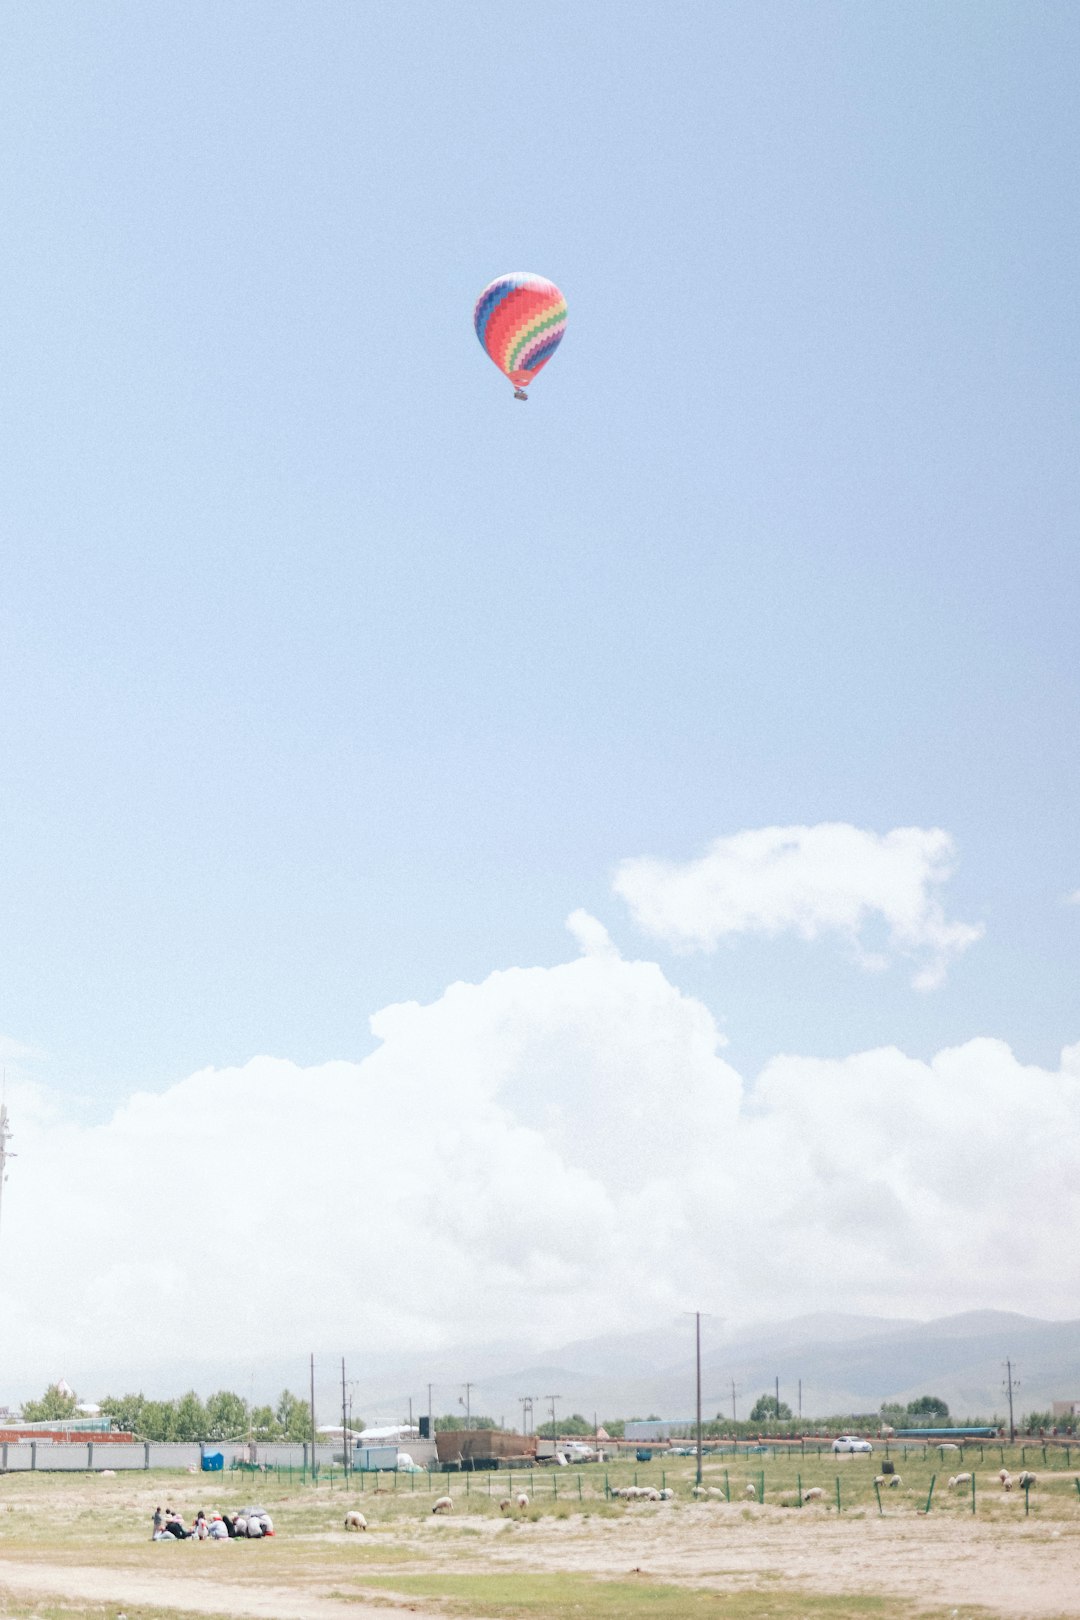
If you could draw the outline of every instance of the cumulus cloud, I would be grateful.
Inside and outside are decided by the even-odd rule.
[[[714,950],[722,939],[746,933],[774,935],[790,931],[810,941],[830,933],[845,939],[866,969],[882,969],[895,954],[915,960],[914,986],[922,991],[940,985],[951,959],[982,937],[983,927],[948,920],[935,891],[950,876],[954,847],[950,835],[939,829],[899,828],[882,835],[840,822],[813,826],[766,827],[715,840],[700,858],[682,863],[647,857],[628,859],[617,870],[613,887],[628,905],[636,923],[648,935],[683,950]],[[866,944],[867,930],[884,925],[885,950],[873,950]]]
[[[925,1315],[988,1305],[1080,1314],[1080,1288],[1062,1272],[1060,1258],[1080,1244],[1080,1045],[1066,1049],[1056,1070],[1022,1065],[1004,1043],[978,1038],[924,1062],[887,1047],[832,1061],[778,1057],[749,1085],[723,1057],[712,1013],[672,984],[658,966],[598,950],[551,968],[507,969],[478,984],[455,983],[430,1005],[395,1004],[372,1019],[379,1046],[364,1060],[307,1067],[264,1056],[235,1069],[205,1069],[158,1093],[138,1093],[96,1127],[66,1118],[22,1083],[9,1096],[20,1149],[5,1196],[0,1357],[9,1377],[40,1385],[59,1368],[78,1381],[80,1359],[134,1368],[140,1380],[167,1358],[231,1357],[249,1362],[324,1346],[417,1351],[515,1334],[538,1345],[645,1323],[696,1304],[740,1317],[815,1310],[841,1299],[848,1310]],[[1015,1194],[1029,1165],[1038,1165],[1038,1196]]]

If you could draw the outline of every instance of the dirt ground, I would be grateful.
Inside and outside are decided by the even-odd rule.
[[[548,1573],[617,1581],[633,1575],[685,1589],[747,1597],[783,1593],[890,1600],[898,1611],[982,1612],[1008,1620],[1080,1615],[1080,1499],[1074,1509],[1066,1496],[1038,1516],[1014,1512],[984,1521],[955,1512],[836,1515],[819,1504],[802,1509],[710,1502],[566,1506],[507,1522],[494,1502],[460,1502],[452,1518],[432,1518],[427,1499],[361,1502],[371,1527],[367,1534],[349,1535],[342,1529],[346,1499],[310,1493],[268,1502],[280,1532],[270,1543],[153,1543],[149,1539],[149,1517],[160,1499],[192,1511],[185,1497],[204,1487],[154,1478],[0,1478],[0,1613],[24,1615],[51,1599],[85,1614],[114,1606],[132,1620],[145,1611],[287,1620],[385,1620],[389,1608],[435,1616],[449,1611],[429,1584],[420,1596],[393,1590],[393,1584],[499,1574],[522,1582]],[[451,1612],[492,1615],[490,1605],[472,1609],[458,1597]],[[252,1498],[253,1486],[240,1483],[230,1488]]]

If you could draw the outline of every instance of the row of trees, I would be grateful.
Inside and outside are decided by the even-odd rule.
[[[141,1439],[155,1441],[195,1441],[252,1438],[257,1440],[302,1442],[310,1439],[311,1409],[302,1398],[285,1389],[274,1405],[251,1406],[243,1397],[232,1391],[218,1391],[204,1402],[193,1390],[174,1400],[148,1400],[142,1393],[105,1398],[100,1404],[102,1414],[118,1428],[135,1433]],[[66,1422],[76,1415],[77,1397],[52,1384],[39,1400],[24,1403],[21,1414],[28,1421]],[[355,1419],[355,1427],[362,1427],[362,1420]]]
[[[117,1427],[150,1441],[195,1441],[252,1438],[256,1440],[303,1442],[310,1439],[310,1408],[305,1400],[285,1389],[274,1405],[252,1406],[235,1392],[221,1390],[204,1401],[193,1391],[173,1400],[147,1400],[141,1393],[107,1398],[101,1402],[101,1413]],[[752,1408],[748,1420],[735,1423],[720,1414],[703,1424],[703,1433],[710,1439],[747,1436],[794,1420],[790,1406],[764,1393]],[[879,1420],[895,1428],[947,1426],[951,1419],[947,1403],[931,1394],[905,1404],[885,1404]],[[76,1415],[77,1396],[51,1384],[40,1399],[25,1402],[21,1411],[25,1420],[63,1423]],[[876,1426],[878,1413],[811,1420],[814,1430],[829,1432]],[[579,1413],[557,1420],[558,1436],[593,1435],[593,1423]],[[449,1412],[435,1418],[436,1429],[447,1433],[465,1428],[465,1417]],[[1025,1415],[1020,1426],[1028,1432],[1052,1426],[1051,1414],[1034,1412]],[[626,1420],[604,1419],[603,1426],[612,1439],[623,1438]],[[497,1420],[487,1415],[470,1416],[472,1428],[495,1429]],[[537,1426],[538,1436],[551,1439],[556,1431],[550,1421]],[[363,1420],[353,1416],[352,1428],[363,1429]]]

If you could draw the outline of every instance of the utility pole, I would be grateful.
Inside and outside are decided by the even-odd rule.
[[[314,1356],[313,1351],[310,1355],[310,1424],[311,1446],[311,1460],[312,1480],[316,1479],[317,1468],[315,1448],[316,1444],[316,1428],[314,1382]]]
[[[1005,1363],[1007,1376],[1004,1385],[1007,1392],[1009,1412],[1010,1443],[1015,1444],[1015,1431],[1013,1397],[1014,1388],[1019,1388],[1019,1378],[1014,1376],[1010,1358]]]
[[[6,1180],[6,1168],[7,1160],[16,1156],[10,1152],[7,1145],[11,1138],[8,1112],[4,1095],[6,1091],[6,1072],[3,1081],[3,1091],[0,1091],[0,1212],[2,1212],[3,1187]]]
[[[556,1400],[561,1399],[561,1395],[556,1394],[545,1396],[544,1399],[550,1402],[551,1412],[552,1434],[552,1439],[553,1449],[557,1451],[557,1434],[555,1408],[555,1404]]]
[[[411,1394],[408,1398],[408,1425],[411,1429],[413,1425],[413,1404]]]
[[[695,1315],[696,1367],[696,1482],[699,1487],[702,1482],[702,1421],[701,1398],[701,1314],[699,1310]]]
[[[775,1415],[777,1427],[777,1432],[779,1429],[780,1411],[779,1388],[778,1374],[775,1378]]]
[[[427,1386],[428,1398],[428,1440],[434,1440],[433,1419],[432,1396],[433,1385],[429,1382]]]
[[[798,1416],[800,1429],[802,1421],[802,1380],[800,1376],[798,1383]]]
[[[733,1424],[737,1424],[736,1395],[736,1386],[733,1378],[731,1382],[732,1410],[733,1414]]]
[[[466,1411],[466,1430],[471,1430],[471,1389],[475,1386],[470,1382],[464,1383],[465,1395],[463,1399],[459,1398],[459,1404],[464,1404]]]
[[[345,1369],[345,1358],[342,1356],[341,1367],[342,1416],[343,1452],[343,1458],[346,1490],[348,1489],[349,1479],[349,1457],[351,1442],[351,1436],[347,1422],[347,1395]]]

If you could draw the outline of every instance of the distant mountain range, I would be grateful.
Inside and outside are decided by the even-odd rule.
[[[1046,1321],[1006,1312],[983,1311],[927,1321],[821,1314],[746,1328],[716,1340],[704,1323],[702,1367],[703,1409],[708,1416],[731,1415],[734,1380],[736,1411],[744,1419],[759,1394],[772,1392],[779,1377],[781,1399],[798,1412],[800,1379],[803,1417],[877,1412],[885,1401],[906,1402],[925,1393],[945,1399],[954,1415],[991,1417],[1007,1412],[1004,1361],[1009,1357],[1020,1380],[1017,1411],[1046,1410],[1054,1399],[1080,1399],[1080,1321]],[[472,1409],[514,1422],[522,1395],[534,1395],[543,1422],[549,1408],[540,1398],[557,1394],[556,1412],[604,1416],[690,1417],[694,1406],[693,1322],[686,1316],[644,1333],[606,1336],[575,1342],[505,1372],[488,1351],[441,1353],[426,1375],[437,1380],[454,1363],[457,1377],[473,1379]],[[365,1375],[357,1357],[358,1399],[375,1419],[405,1410],[400,1384]],[[435,1410],[457,1409],[455,1388],[451,1398],[440,1382]],[[413,1402],[426,1385],[416,1383]]]
[[[1080,1399],[1080,1321],[1047,1321],[1007,1312],[981,1311],[926,1321],[822,1313],[726,1331],[703,1321],[703,1410],[708,1417],[732,1414],[732,1380],[738,1416],[745,1419],[758,1395],[772,1392],[779,1377],[781,1399],[798,1412],[800,1379],[802,1417],[877,1412],[884,1401],[905,1402],[925,1393],[941,1397],[955,1416],[1004,1416],[1008,1408],[1002,1385],[1006,1356],[1020,1377],[1016,1411],[1046,1410],[1054,1399]],[[694,1404],[693,1318],[684,1315],[640,1333],[606,1335],[569,1343],[539,1356],[512,1342],[451,1347],[426,1356],[344,1351],[354,1408],[368,1422],[397,1421],[426,1409],[429,1381],[435,1413],[460,1412],[465,1380],[472,1382],[470,1409],[516,1425],[520,1420],[520,1397],[533,1396],[536,1422],[546,1421],[552,1392],[557,1413],[604,1417],[690,1417]],[[21,1400],[63,1373],[85,1397],[142,1389],[149,1395],[174,1396],[193,1386],[204,1394],[224,1386],[265,1401],[285,1387],[307,1393],[307,1358],[250,1363],[181,1360],[154,1368],[149,1376],[121,1368],[49,1369],[36,1389],[0,1389],[0,1399]],[[317,1356],[317,1404],[320,1414],[340,1412],[340,1355]]]

